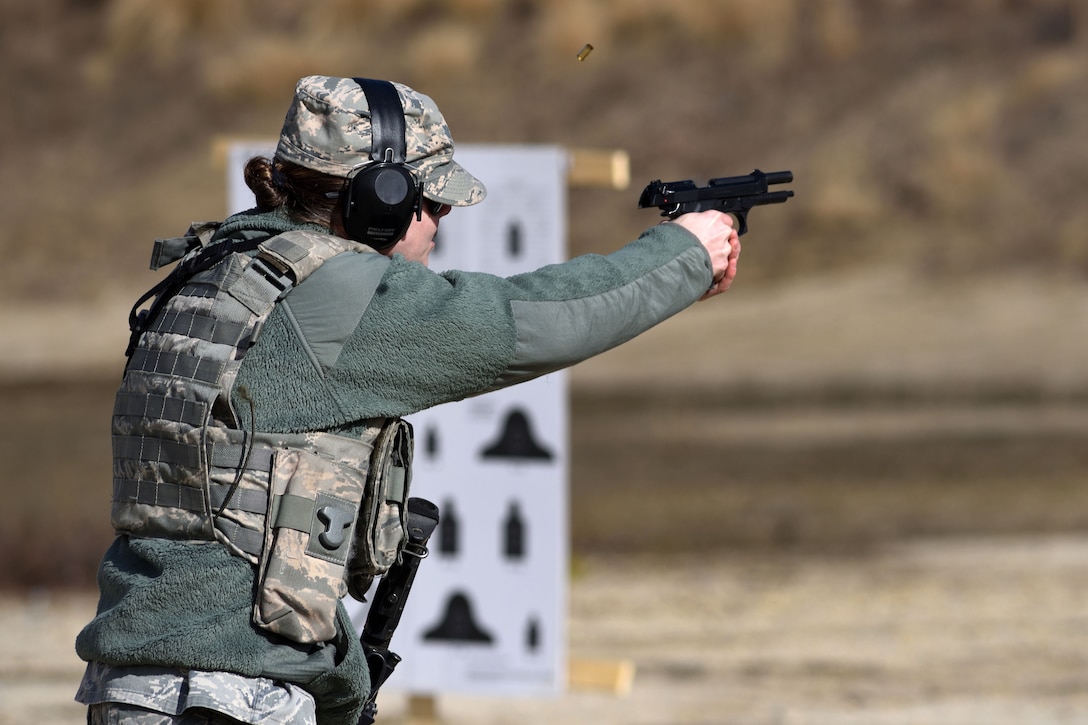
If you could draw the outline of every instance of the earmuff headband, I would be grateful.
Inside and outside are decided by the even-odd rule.
[[[388,81],[363,78],[352,78],[359,84],[367,98],[370,112],[372,142],[370,158],[374,161],[383,162],[404,163],[406,158],[405,131],[405,121],[398,93],[392,83]]]
[[[371,121],[371,162],[350,175],[342,206],[344,227],[349,237],[379,250],[393,246],[403,237],[411,223],[412,214],[419,220],[422,216],[422,183],[406,164],[406,123],[398,92],[391,82],[382,80],[354,78],[366,95]]]

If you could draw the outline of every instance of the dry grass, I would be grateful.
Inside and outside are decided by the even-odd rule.
[[[1086,396],[1083,276],[1088,266],[1082,191],[1088,183],[1088,52],[1083,42],[1087,14],[1072,0],[925,2],[906,0],[537,1],[459,0],[452,2],[126,0],[86,3],[46,0],[0,7],[0,91],[19,102],[0,121],[4,138],[0,284],[1,372],[23,371],[2,388],[5,509],[0,518],[0,584],[87,584],[104,541],[109,464],[105,429],[113,383],[113,338],[93,325],[111,315],[153,282],[145,267],[148,241],[223,214],[225,184],[209,150],[221,134],[273,136],[296,78],[308,72],[395,77],[435,96],[460,140],[627,149],[636,187],[652,178],[704,178],[759,168],[794,170],[796,196],[789,204],[753,214],[738,287],[725,302],[696,309],[575,373],[574,545],[588,549],[677,546],[673,527],[696,527],[716,546],[839,547],[917,532],[1062,530],[1083,525],[1079,407]],[[635,190],[576,189],[570,194],[571,253],[609,251],[657,219],[634,209]],[[817,433],[827,424],[874,425],[874,405],[900,422],[922,410],[922,432],[838,438]],[[663,404],[686,437],[644,440]],[[981,403],[1010,405],[1022,425],[994,429]],[[1072,422],[1035,427],[1056,404],[1072,406]],[[667,485],[674,495],[653,509],[655,498],[622,495]],[[756,439],[742,434],[757,411],[768,411]],[[949,431],[942,421],[969,412],[977,423]],[[694,420],[721,435],[706,441],[688,428]],[[788,432],[806,420],[816,433],[799,440]],[[584,63],[574,57],[586,41],[596,49]],[[622,501],[621,516],[602,516]]]
[[[471,0],[374,4],[329,0],[306,3],[119,0],[90,4],[49,1],[0,8],[0,90],[23,101],[0,120],[3,137],[13,139],[0,162],[13,184],[0,202],[4,218],[0,296],[6,299],[96,296],[102,286],[143,273],[143,240],[178,232],[194,219],[223,214],[223,174],[207,153],[219,134],[275,135],[293,82],[305,73],[364,74],[401,79],[437,97],[458,139],[627,149],[636,186],[652,178],[705,178],[763,167],[795,170],[797,198],[755,220],[753,238],[769,249],[746,260],[749,282],[775,281],[884,260],[959,277],[1031,252],[1028,263],[1041,270],[1083,269],[1088,255],[1079,196],[1088,166],[1082,130],[1088,121],[1088,64],[1083,43],[1084,13],[1070,0],[933,4],[900,0],[704,1],[666,4],[649,0],[526,2]],[[634,189],[624,193],[584,190],[572,197],[572,253],[609,250],[653,220],[634,210]],[[583,64],[574,55],[588,41],[597,49]]]

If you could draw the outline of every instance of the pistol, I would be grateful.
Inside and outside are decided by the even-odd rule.
[[[792,190],[768,191],[769,185],[792,183],[793,177],[791,170],[765,173],[757,169],[748,175],[710,179],[706,187],[699,187],[691,180],[669,182],[653,181],[643,190],[638,203],[639,208],[657,207],[662,210],[661,215],[671,219],[686,213],[715,209],[736,217],[738,236],[747,232],[747,212],[755,206],[782,203],[794,195]]]

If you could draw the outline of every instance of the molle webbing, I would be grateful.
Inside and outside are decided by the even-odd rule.
[[[137,348],[133,353],[128,366],[128,370],[168,375],[210,383],[216,383],[221,376],[225,366],[224,362],[204,357],[166,351]]]
[[[158,419],[173,422],[181,422],[194,427],[203,424],[207,410],[206,404],[200,401],[187,400],[159,395],[120,392],[115,399],[114,416]]]
[[[256,257],[246,251],[254,246],[248,242],[227,253],[226,241],[207,246],[207,238],[188,244],[188,253],[168,284],[158,284],[155,299],[148,312],[133,315],[136,324],[129,363],[115,403],[113,421],[114,483],[112,518],[116,530],[136,535],[172,538],[218,539],[236,553],[255,561],[263,548],[264,518],[270,509],[268,489],[275,451],[292,448],[319,451],[323,447],[307,434],[277,435],[243,428],[230,400],[240,365],[276,303],[328,259],[341,253],[371,251],[354,242],[323,234],[295,230],[267,239],[257,245]],[[370,265],[376,272],[359,283],[377,286],[385,265]],[[248,424],[259,426],[259,415]],[[369,450],[370,443],[355,442]]]
[[[220,320],[208,315],[185,311],[173,311],[161,316],[157,322],[148,328],[156,332],[185,334],[191,337],[215,343],[230,345],[237,345],[246,329],[245,324]]]
[[[205,499],[204,492],[192,487],[168,483],[127,481],[114,481],[114,500],[183,509],[188,511],[201,512],[205,510]],[[212,485],[208,499],[213,509],[217,509],[230,497],[230,509],[252,513],[265,514],[268,504],[268,496],[266,492],[249,490],[230,492],[229,487],[220,485]]]
[[[180,465],[192,468],[202,466],[205,460],[213,467],[251,470],[269,472],[273,450],[265,448],[249,447],[237,444],[213,444],[208,446],[206,456],[202,456],[202,450],[198,446],[182,442],[153,438],[145,436],[113,436],[113,454],[116,459],[130,459],[138,461],[150,461]]]

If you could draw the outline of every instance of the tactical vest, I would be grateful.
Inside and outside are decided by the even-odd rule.
[[[157,241],[151,268],[182,259],[174,273],[137,303],[137,308],[153,294],[157,295],[149,310],[134,315],[128,364],[116,399],[112,422],[114,483],[111,521],[117,532],[133,536],[216,541],[258,567],[259,586],[254,605],[254,621],[260,626],[304,644],[333,638],[336,602],[348,592],[361,599],[374,576],[382,574],[396,559],[403,541],[412,451],[412,428],[401,419],[371,419],[359,439],[320,432],[289,434],[245,429],[230,398],[242,362],[276,303],[331,257],[344,253],[374,253],[369,247],[333,236],[304,231],[286,232],[253,245],[208,244],[216,225],[194,225],[186,237]],[[374,262],[358,284],[376,288],[387,265]],[[248,403],[248,391],[240,389],[237,396]]]

